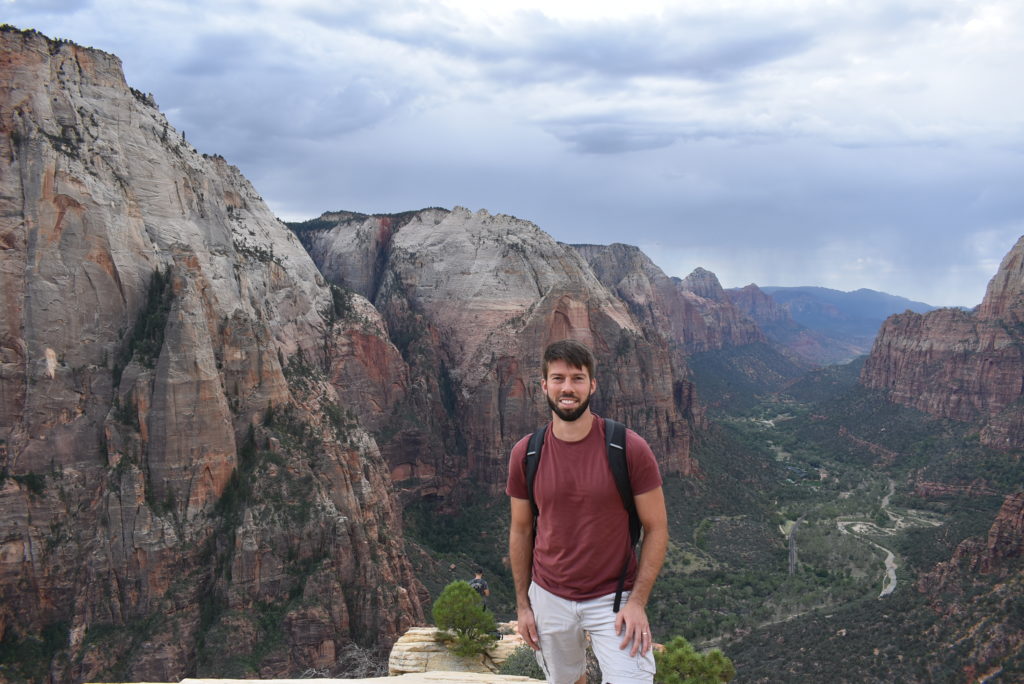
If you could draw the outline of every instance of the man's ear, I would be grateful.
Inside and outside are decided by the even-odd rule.
[[[591,378],[591,393],[592,393],[596,392],[597,386],[597,382],[596,378]]]

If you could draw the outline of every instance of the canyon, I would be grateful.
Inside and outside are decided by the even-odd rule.
[[[478,497],[501,500],[510,445],[546,419],[537,358],[548,341],[570,337],[590,344],[599,359],[594,411],[623,420],[649,440],[664,474],[691,495],[755,457],[730,451],[725,466],[700,459],[718,437],[694,369],[700,355],[769,350],[802,370],[852,353],[802,326],[757,286],[726,292],[712,272],[699,268],[684,279],[669,277],[635,246],[561,244],[529,220],[459,207],[377,215],[338,211],[288,226],[274,216],[256,190],[227,159],[199,153],[169,124],[151,96],[129,87],[116,56],[7,26],[0,30],[0,216],[0,649],[24,654],[14,675],[0,664],[0,681],[177,681],[186,677],[286,677],[305,670],[332,670],[348,647],[380,649],[429,619],[430,592],[411,560],[421,554],[405,538],[408,511],[427,501],[441,514],[457,514]],[[902,405],[979,427],[984,444],[1011,454],[1024,447],[1023,391],[1024,237],[1005,258],[979,309],[899,314],[885,322],[861,374],[862,385]],[[1005,597],[1019,597],[1020,495],[1009,495],[984,541],[970,540],[917,584],[930,597],[966,581],[954,568],[969,567],[1003,582]],[[929,479],[918,481],[921,497],[946,498],[962,485]],[[742,487],[756,491],[762,480],[730,472]],[[995,495],[988,483],[978,481],[969,494]],[[898,464],[901,454],[886,449],[884,461]],[[934,610],[955,610],[936,598]]]

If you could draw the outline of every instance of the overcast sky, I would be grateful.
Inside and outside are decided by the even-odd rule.
[[[128,84],[152,95],[170,120],[200,152],[220,154],[239,167],[281,219],[302,220],[339,208],[369,213],[461,206],[529,219],[560,241],[638,244],[667,274],[683,277],[699,265],[716,273],[724,285],[819,285],[844,290],[871,288],[938,305],[977,305],[1000,260],[1024,231],[1024,6],[1019,0],[835,1],[817,0],[650,2],[646,0],[569,2],[269,0],[264,1],[84,0],[0,0],[0,20],[113,53],[122,58]]]

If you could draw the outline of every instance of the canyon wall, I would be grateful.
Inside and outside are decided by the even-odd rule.
[[[1024,449],[1024,239],[1023,235],[1005,257],[989,284],[983,303],[973,311],[942,309],[923,314],[909,312],[890,317],[882,327],[863,369],[861,381],[865,386],[886,391],[893,402],[913,407],[930,414],[983,425],[982,441],[989,446],[1001,449]]]
[[[61,681],[105,678],[168,681],[212,670],[272,676],[333,662],[334,652],[348,642],[371,644],[394,638],[422,617],[421,592],[404,553],[400,518],[385,462],[371,434],[373,411],[349,412],[350,393],[389,397],[407,390],[402,362],[374,308],[362,298],[333,293],[299,242],[271,212],[240,173],[221,158],[198,154],[168,123],[149,96],[127,87],[117,57],[8,27],[0,31],[0,152],[6,164],[0,179],[0,596],[0,640],[27,653],[43,633],[47,646],[31,675]]]
[[[605,286],[578,251],[557,242],[533,224],[512,217],[458,209],[431,209],[394,216],[327,214],[314,221],[292,226],[326,277],[338,285],[370,299],[379,310],[409,369],[409,390],[396,404],[377,434],[395,479],[408,496],[439,495],[457,500],[469,493],[459,487],[468,478],[497,494],[503,491],[508,453],[514,442],[547,419],[548,410],[540,388],[540,355],[546,343],[563,338],[579,339],[593,348],[598,358],[598,389],[593,405],[596,412],[623,420],[649,440],[665,472],[694,473],[698,467],[690,455],[694,432],[704,421],[681,352]]]
[[[683,280],[668,277],[637,247],[621,244],[607,245],[574,245],[575,249],[584,256],[599,280],[627,304],[637,320],[649,330],[660,331],[683,353],[688,354],[765,341],[764,335],[755,323],[732,304],[713,273],[699,267]]]

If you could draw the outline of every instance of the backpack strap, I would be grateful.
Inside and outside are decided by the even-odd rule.
[[[625,581],[629,567],[635,555],[635,548],[640,538],[641,524],[636,509],[629,477],[628,464],[626,457],[626,430],[624,424],[610,419],[605,419],[606,445],[608,463],[624,506],[627,512],[630,538],[630,552],[620,574],[613,606],[613,612],[619,612]]]
[[[548,425],[546,425],[534,431],[528,444],[525,459],[525,470],[527,490],[529,499],[535,520],[539,514],[539,510],[535,498],[534,482]]]

